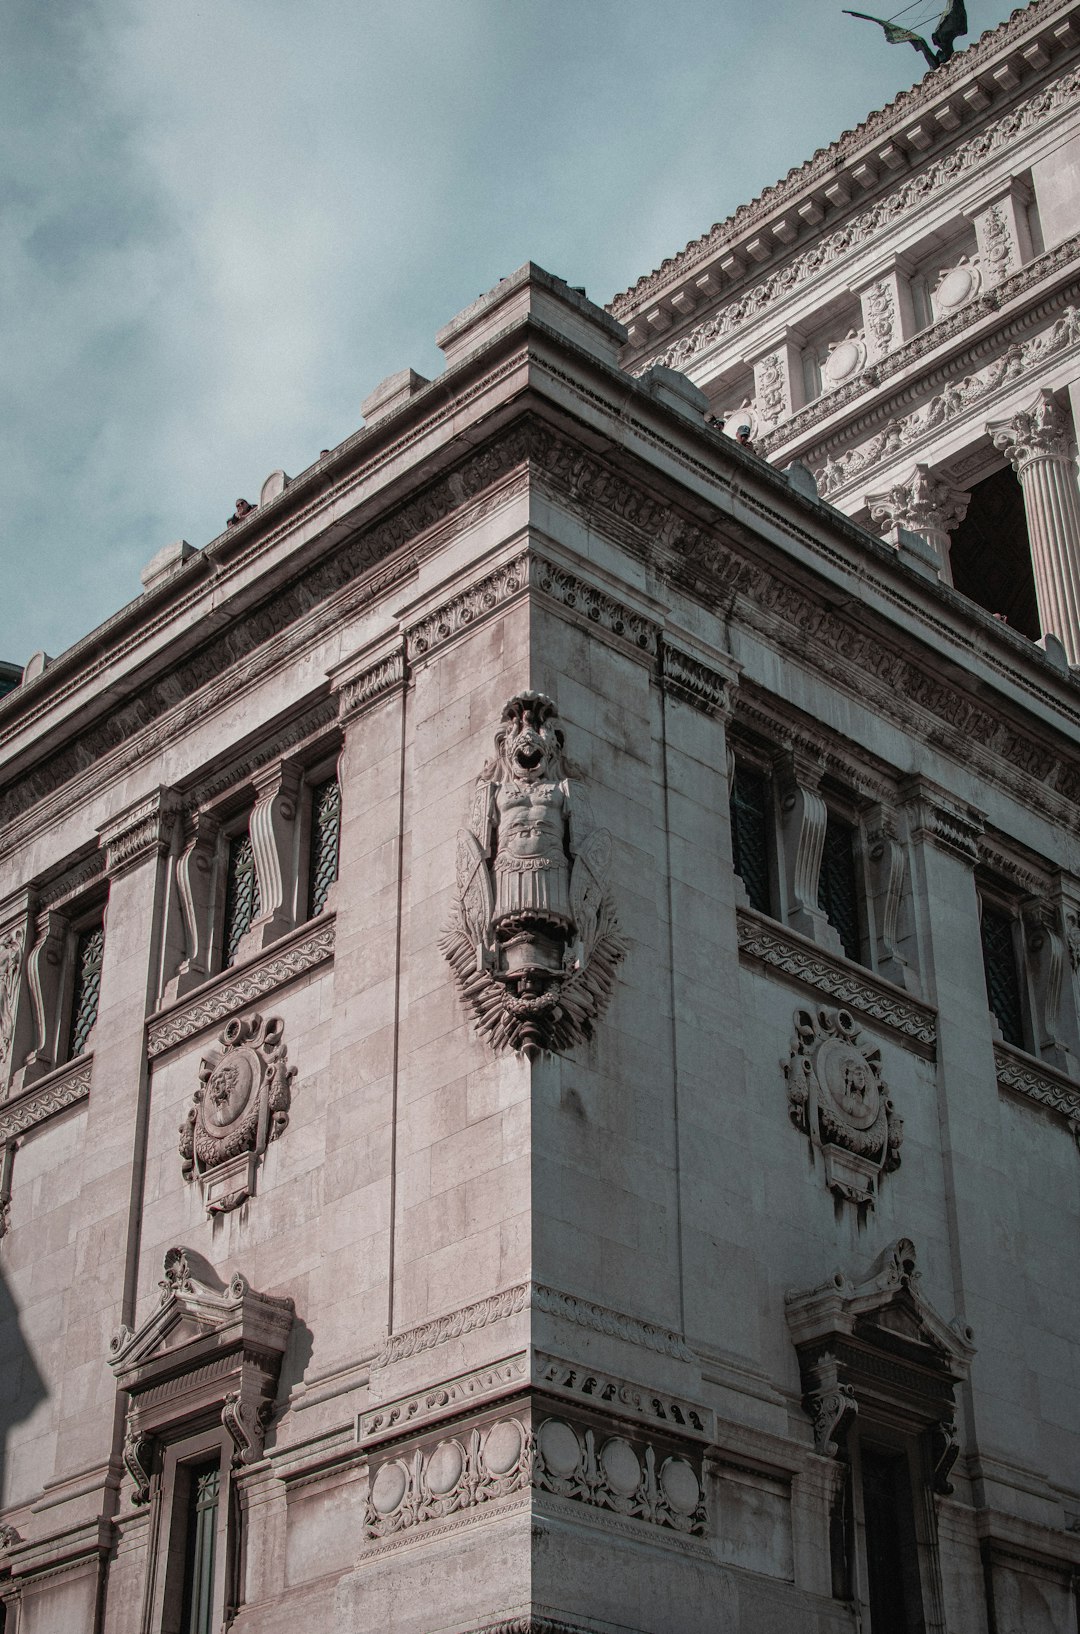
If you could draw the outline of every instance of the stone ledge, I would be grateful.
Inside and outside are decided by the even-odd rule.
[[[900,1036],[904,1043],[931,1060],[936,1054],[936,1011],[872,972],[831,953],[751,909],[740,908],[736,911],[740,956],[780,971],[819,995],[828,996]]]
[[[332,914],[310,921],[255,958],[220,973],[177,1004],[150,1017],[147,1024],[147,1054],[153,1058],[269,994],[333,957],[335,941],[335,920]]]
[[[1080,1139],[1080,1085],[1062,1073],[1044,1064],[1025,1052],[1003,1043],[994,1043],[994,1055],[998,1089],[1009,1091],[1042,1107],[1057,1113],[1069,1120]]]
[[[90,1097],[93,1054],[82,1056],[35,1082],[31,1088],[0,1105],[0,1143],[5,1142],[42,1124],[58,1113]]]

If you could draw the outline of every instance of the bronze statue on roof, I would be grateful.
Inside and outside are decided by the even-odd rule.
[[[892,21],[878,18],[871,15],[845,9],[846,15],[875,22],[882,27],[888,43],[909,43],[923,54],[931,68],[939,67],[954,56],[956,38],[967,34],[968,28],[965,0],[953,0],[941,16],[931,38],[932,46],[920,35]]]

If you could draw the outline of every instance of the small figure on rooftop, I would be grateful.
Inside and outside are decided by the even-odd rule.
[[[233,527],[246,518],[256,508],[243,498],[238,498],[235,503],[235,511],[227,520],[226,527]]]
[[[751,429],[750,425],[744,423],[739,425],[735,433],[736,441],[742,446],[753,452],[754,446],[751,436]]]
[[[955,40],[968,32],[965,0],[952,0],[942,14],[932,35],[933,47],[917,33],[893,22],[860,12],[845,10],[846,15],[875,22],[883,28],[888,43],[908,43],[922,53],[932,69],[949,61],[955,53]]]

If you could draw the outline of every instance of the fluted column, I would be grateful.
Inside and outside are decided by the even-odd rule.
[[[1050,392],[1042,390],[1030,407],[1006,421],[989,423],[987,429],[995,447],[1007,457],[1020,480],[1023,491],[1041,628],[1059,638],[1072,665],[1080,664],[1080,500],[1072,451],[1072,428],[1068,417]]]
[[[971,494],[956,489],[931,471],[927,464],[917,464],[908,478],[885,492],[865,495],[873,521],[883,525],[882,533],[894,543],[898,543],[895,530],[903,528],[925,539],[940,561],[940,576],[946,583],[952,583],[950,559],[950,534],[965,517]]]

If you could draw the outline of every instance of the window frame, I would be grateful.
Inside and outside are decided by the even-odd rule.
[[[979,935],[987,1009],[995,1035],[1002,1043],[1031,1055],[1039,1054],[1034,1043],[1034,1015],[1027,963],[1025,933],[1020,899],[989,881],[979,881],[977,888],[979,912]],[[1009,921],[1012,953],[1012,973],[1016,988],[1020,1038],[1015,1040],[1007,1035],[1005,1025],[993,1006],[990,988],[990,972],[987,960],[984,926],[987,907],[998,917]]]
[[[210,1629],[219,1630],[236,1607],[239,1531],[232,1523],[236,1507],[232,1465],[233,1444],[224,1427],[216,1431],[189,1434],[162,1443],[153,1544],[154,1560],[150,1590],[151,1626],[162,1634],[184,1634],[182,1618],[189,1543],[187,1528],[191,1471],[217,1457],[220,1480],[216,1522]]]

